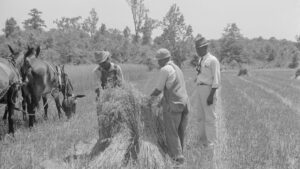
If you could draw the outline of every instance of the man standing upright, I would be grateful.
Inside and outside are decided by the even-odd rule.
[[[199,57],[199,61],[196,69],[197,71],[197,76],[196,80],[197,86],[197,112],[200,113],[201,122],[200,135],[200,139],[202,143],[205,147],[214,145],[216,141],[216,117],[215,113],[216,97],[216,91],[220,85],[220,64],[217,58],[208,52],[208,47],[209,43],[205,39],[204,37],[198,37],[195,42],[195,46],[197,53]]]
[[[100,90],[103,89],[114,87],[120,87],[122,84],[124,79],[123,78],[123,74],[121,69],[120,66],[113,63],[110,60],[111,55],[110,54],[108,51],[96,51],[94,54],[96,62],[98,65],[94,70],[93,72],[97,82],[97,86],[95,91],[97,95],[96,100],[97,100],[100,94]]]
[[[156,58],[160,67],[160,70],[158,78],[158,82],[155,89],[151,94],[152,98],[153,98],[159,95],[163,92],[163,117],[165,132],[167,146],[170,157],[174,159],[177,164],[182,164],[184,161],[183,151],[185,131],[187,126],[189,107],[189,101],[187,93],[184,79],[183,74],[179,67],[170,60],[171,56],[170,52],[166,49],[159,49],[156,54]]]

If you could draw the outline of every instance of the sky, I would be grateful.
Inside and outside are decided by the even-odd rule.
[[[185,18],[186,24],[192,25],[195,35],[199,33],[209,39],[217,39],[221,37],[225,27],[229,23],[236,23],[244,37],[253,38],[261,36],[264,38],[274,37],[278,39],[285,39],[295,41],[295,36],[300,34],[300,0],[145,0],[146,7],[149,8],[149,16],[155,19],[162,20],[170,8],[172,4],[176,3],[179,7]],[[48,28],[55,28],[53,21],[62,17],[72,17],[81,16],[84,18],[88,17],[90,10],[94,7],[98,15],[99,19],[98,28],[103,22],[109,28],[116,28],[122,30],[128,25],[133,33],[134,29],[131,11],[126,0],[0,0],[0,29],[4,29],[5,21],[13,16],[21,27],[24,20],[29,18],[28,14],[31,9],[36,8],[42,12],[42,18],[45,22]],[[159,35],[160,31],[156,30],[153,35]]]

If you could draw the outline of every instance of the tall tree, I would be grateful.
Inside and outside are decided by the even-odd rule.
[[[31,17],[23,22],[24,26],[25,29],[42,30],[43,30],[43,27],[46,27],[44,20],[41,19],[41,16],[42,12],[37,10],[38,9],[34,8],[29,11],[31,12],[27,14]]]
[[[81,20],[81,16],[77,16],[79,17],[66,18],[68,17],[62,17],[59,21],[57,18],[54,22],[59,30],[64,31],[62,32],[67,32],[75,30],[80,30],[81,28],[81,23],[79,21]]]
[[[248,58],[246,56],[244,52],[244,49],[242,44],[241,41],[243,37],[241,33],[240,34],[240,30],[238,27],[235,23],[230,23],[225,27],[224,32],[221,39],[221,47],[220,56],[221,54],[220,62],[225,62],[229,63],[234,60],[241,66],[242,63],[246,63],[248,62]]]
[[[140,34],[141,33],[143,25],[145,21],[146,15],[148,13],[148,9],[145,7],[144,0],[127,0],[128,3],[131,9],[132,15],[133,15],[134,27],[135,31],[134,42],[138,42],[140,37],[139,33]]]
[[[296,46],[298,49],[299,51],[300,49],[300,35],[297,35],[296,38]]]
[[[130,54],[130,47],[131,33],[130,28],[127,26],[126,26],[123,31],[123,35],[125,39],[121,49],[122,51],[122,59],[121,57],[122,61],[121,59],[122,62],[127,62],[129,60]]]
[[[90,16],[84,20],[83,24],[82,26],[83,30],[90,34],[91,38],[92,37],[95,35],[97,28],[97,24],[99,20],[98,15],[97,17],[97,13],[93,7],[92,10],[90,12]]]
[[[141,31],[143,35],[142,39],[142,43],[143,45],[147,45],[150,44],[151,41],[152,31],[159,26],[159,22],[151,18],[146,15],[144,24],[141,30]]]
[[[292,60],[290,64],[287,66],[290,68],[297,68],[299,64],[299,59],[300,61],[299,56],[299,52],[298,51],[294,51],[293,54]]]
[[[126,26],[123,31],[123,34],[126,39],[129,39],[130,37],[131,32],[129,27],[127,26]]]
[[[173,4],[164,18],[162,24],[163,32],[161,36],[156,38],[155,42],[159,45],[161,45],[166,48],[170,50],[172,54],[174,62],[180,67],[181,67],[183,60],[184,62],[187,58],[187,54],[185,52],[186,46],[186,42],[188,39],[189,41],[192,36],[192,27],[190,26],[186,26],[183,14],[180,11],[179,7],[175,4]]]
[[[3,31],[5,34],[6,38],[8,38],[10,36],[14,33],[20,30],[19,26],[18,26],[16,21],[12,16],[11,18],[6,20],[5,25],[5,29],[4,27]]]
[[[103,23],[102,22],[100,29],[100,33],[103,35],[106,33],[107,29],[105,24]]]

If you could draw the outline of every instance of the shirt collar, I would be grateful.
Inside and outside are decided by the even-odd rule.
[[[160,69],[166,66],[171,64],[172,63],[174,62],[171,60],[169,60],[165,65],[160,68]]]
[[[112,71],[114,68],[114,63],[110,62],[111,65],[109,71]]]
[[[203,55],[203,60],[207,59],[210,55],[210,53],[208,51],[207,53],[204,57]]]
[[[171,60],[169,60],[166,65],[171,64],[169,63],[173,63],[173,61]]]

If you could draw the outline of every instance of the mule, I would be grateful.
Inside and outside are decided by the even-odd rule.
[[[6,104],[5,112],[2,120],[6,120],[7,113],[8,115],[8,132],[10,133],[14,133],[14,126],[12,117],[16,108],[17,110],[20,106],[22,98],[21,89],[23,83],[22,82],[18,66],[17,68],[16,58],[19,58],[21,54],[20,52],[16,52],[10,47],[12,46],[8,46],[11,53],[7,58],[1,58],[0,61],[0,103],[2,104]]]
[[[39,58],[40,51],[40,47],[37,47],[36,49],[28,47],[28,51],[24,54],[24,66],[23,70],[25,75],[28,80],[28,90],[30,94],[30,102],[26,104],[28,104],[29,126],[32,127],[35,120],[35,113],[36,109],[39,105],[39,101],[42,99],[43,100],[44,110],[45,114],[44,115],[45,119],[47,119],[48,106],[47,95],[51,94],[55,101],[56,106],[58,113],[59,119],[61,116],[61,106],[59,97],[59,93],[63,91],[62,88],[72,88],[71,83],[64,83],[63,85],[62,79],[65,79],[65,81],[71,81],[67,79],[67,75],[63,74],[59,66],[55,67],[49,63]],[[69,92],[65,91],[65,95],[63,92],[65,103],[65,109],[63,106],[63,109],[68,116],[71,111],[75,111],[74,107],[76,106],[76,98],[83,97],[82,95],[76,96]]]

